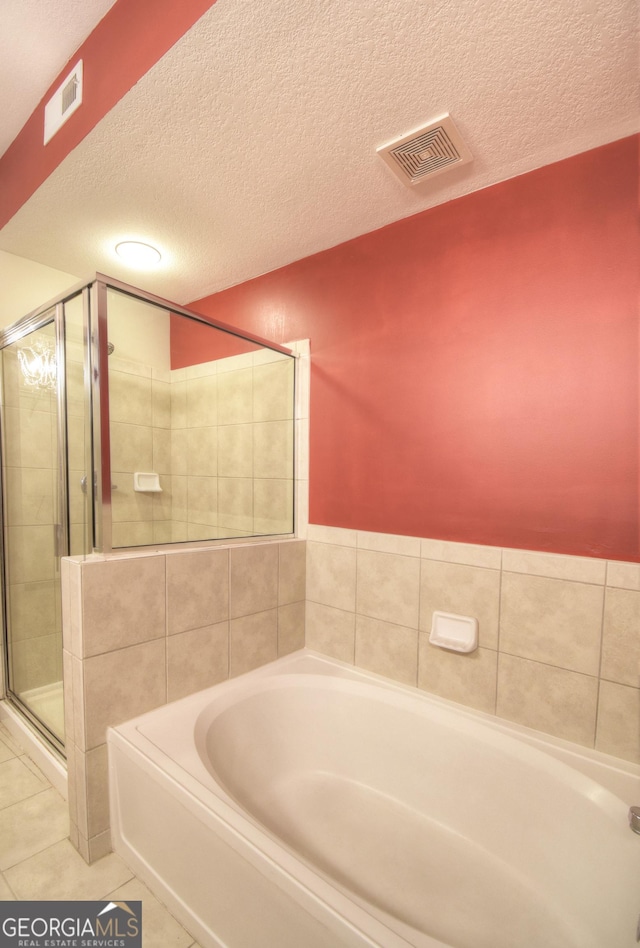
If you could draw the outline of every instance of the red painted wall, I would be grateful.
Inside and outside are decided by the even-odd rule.
[[[639,431],[637,161],[638,139],[634,137],[585,153],[430,210],[193,304],[197,311],[277,341],[310,337],[312,356],[310,522],[350,528],[638,561]]]
[[[0,159],[0,229],[9,220],[74,148],[153,65],[168,51],[213,4],[213,0],[117,0],[51,85],[39,105],[9,148]],[[44,106],[79,58],[83,58],[83,100],[81,106],[45,147],[43,144]]]

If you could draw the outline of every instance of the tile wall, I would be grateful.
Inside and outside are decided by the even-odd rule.
[[[291,514],[293,501],[293,360],[270,350],[261,350],[177,370],[165,371],[111,357],[109,368],[111,435],[113,547],[235,536],[293,533]],[[133,491],[133,472],[158,472],[163,493],[145,493]]]
[[[89,862],[110,851],[107,775],[106,729],[153,708],[249,670],[304,646],[305,542],[298,539],[203,549],[63,560],[65,723],[72,842]]]
[[[640,565],[619,562],[384,535],[311,525],[307,535],[306,645],[323,653],[480,710],[627,760],[640,762]],[[479,621],[479,648],[468,655],[446,651],[428,643],[432,614],[435,610],[476,617]]]

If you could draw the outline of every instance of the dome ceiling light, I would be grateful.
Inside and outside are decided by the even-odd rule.
[[[126,240],[118,243],[115,247],[116,254],[129,266],[141,269],[149,269],[158,265],[161,260],[161,254],[159,250],[151,245],[140,241],[132,240]]]

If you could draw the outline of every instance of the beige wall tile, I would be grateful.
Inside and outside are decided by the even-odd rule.
[[[430,644],[426,633],[420,633],[419,646],[419,666],[418,685],[421,689],[487,713],[495,713],[497,678],[497,663],[498,653],[491,649],[479,648],[470,653],[459,653],[446,650]]]
[[[37,582],[54,579],[54,559],[53,532],[52,525],[47,526],[24,526],[8,527],[7,532],[7,548],[9,583],[14,584]]]
[[[278,606],[278,657],[289,654],[304,647],[305,643],[305,601],[300,601]]]
[[[151,471],[153,459],[152,444],[152,428],[127,424],[112,422],[110,426],[111,444],[111,464],[112,470],[129,472],[142,471]]]
[[[73,741],[75,736],[74,713],[73,676],[73,658],[70,652],[63,648],[62,656],[63,670],[62,680],[63,684],[64,708],[64,720],[65,742],[67,744]]]
[[[136,716],[166,703],[165,638],[87,658],[84,663],[86,736],[87,750],[93,749],[106,741],[106,727],[115,726]]]
[[[50,468],[22,468],[6,468],[4,473],[6,484],[5,522],[12,526],[19,525],[27,525],[50,524],[54,522],[54,495],[56,484]]]
[[[293,418],[294,404],[294,360],[284,356],[281,361],[277,361],[264,365],[255,365],[253,372],[253,416],[255,421],[269,421]]]
[[[108,830],[110,825],[109,814],[108,765],[107,745],[103,744],[83,754],[86,779],[87,805],[87,818],[88,834],[90,838]]]
[[[171,472],[173,476],[186,476],[188,472],[187,461],[188,463],[187,442],[187,428],[178,429],[174,428],[171,432]]]
[[[253,532],[257,535],[273,535],[293,533],[294,528],[293,519],[293,480],[271,479],[264,479],[255,477],[253,481],[254,512],[253,521]]]
[[[112,522],[119,523],[137,521],[151,521],[153,517],[153,495],[146,492],[134,491],[133,480],[133,473],[114,470],[112,474],[112,481],[118,488],[112,491]]]
[[[172,473],[171,464],[171,433],[169,429],[154,427],[152,430],[152,453],[153,451],[152,471],[161,475],[169,475]]]
[[[22,409],[6,408],[4,417],[5,427],[5,464],[10,467],[45,468],[51,469],[54,465],[54,444],[52,438],[52,415],[50,411],[29,411]]]
[[[254,476],[260,478],[281,478],[285,479],[293,477],[293,431],[290,421],[256,422],[253,427]]]
[[[640,689],[630,687],[602,680],[600,686],[596,740],[596,748],[601,751],[640,764]]]
[[[67,767],[67,774],[68,806],[70,825],[70,837],[73,841],[79,833],[79,823],[82,822],[83,832],[86,836],[86,784],[82,775],[77,774],[75,762],[79,751],[71,740],[66,735],[65,748]],[[78,796],[83,796],[84,816],[80,819],[78,804]],[[76,841],[72,844],[77,847]]]
[[[222,360],[211,360],[197,363],[176,371],[183,372],[186,379],[200,379],[211,378],[217,374],[219,365]]]
[[[310,523],[308,526],[308,532],[307,539],[319,543],[324,543],[339,546],[356,548],[358,540],[358,531],[332,527]]]
[[[59,659],[59,640],[55,633],[51,633],[17,641],[9,645],[13,675],[13,690],[19,694],[60,680]]]
[[[109,369],[109,415],[111,422],[123,422],[134,425],[151,426],[152,422],[152,386],[151,379]]]
[[[640,688],[640,591],[614,588],[607,588],[605,596],[605,605],[603,629],[601,676],[606,679]]]
[[[353,664],[355,660],[355,613],[310,601],[306,602],[306,627],[305,644],[309,648],[342,661]]]
[[[598,683],[597,678],[501,653],[498,660],[497,714],[506,719],[585,746],[593,746],[595,732]]]
[[[247,368],[222,373],[218,377],[218,412],[217,423],[221,425],[246,423],[253,421],[253,368]]]
[[[78,749],[84,751],[86,748],[86,722],[84,702],[84,662],[79,658],[72,656],[71,669],[73,683],[72,688],[73,712],[74,718],[73,727],[73,731],[67,732],[65,736],[76,745]]]
[[[607,585],[633,590],[640,591],[640,564],[612,561],[607,562]]]
[[[278,573],[279,567],[278,544],[267,544],[235,547],[230,550],[230,595],[229,606],[231,619],[272,609],[278,605]]]
[[[84,656],[88,657],[164,636],[166,615],[165,602],[165,556],[140,556],[83,564],[82,574],[83,606]]]
[[[421,542],[419,538],[369,532],[357,531],[357,546],[359,550],[367,550],[377,552],[419,557]]]
[[[69,461],[69,468],[84,472],[86,452],[85,437],[85,422],[84,413],[80,416],[67,416],[67,446]]]
[[[152,384],[152,422],[153,427],[171,429],[171,386],[169,382],[153,378]]]
[[[8,601],[11,624],[11,640],[15,641],[41,635],[45,632],[54,632],[56,625],[56,601],[54,580],[37,583],[13,584],[8,587]]]
[[[112,545],[113,549],[128,547],[147,546],[152,545],[154,541],[153,532],[154,525],[152,520],[147,521],[131,521],[120,523],[113,523],[112,528]]]
[[[167,544],[173,542],[173,525],[171,520],[162,521],[154,520],[153,529],[153,540],[154,544]]]
[[[169,635],[216,624],[229,618],[229,550],[209,550],[205,551],[187,551],[166,556],[167,580],[167,627]]]
[[[173,475],[170,480],[170,489],[172,505],[172,520],[175,522],[186,521],[188,516],[188,478],[185,476],[177,476]]]
[[[233,531],[251,533],[253,529],[253,480],[249,478],[227,478],[219,477],[217,481],[218,501],[218,521],[220,525],[232,532],[228,535],[233,535]]]
[[[224,531],[219,527],[211,525],[192,523],[187,523],[187,534],[186,539],[190,541],[205,541],[214,539],[218,539],[224,536]]]
[[[81,638],[82,622],[81,563],[68,558],[63,558],[61,562],[62,591],[63,631],[64,646],[73,656],[82,657],[82,642]]]
[[[171,527],[171,538],[172,542],[185,542],[188,538],[188,524],[185,522],[174,521],[173,520]]]
[[[229,667],[230,677],[236,676],[260,666],[277,658],[278,640],[278,609],[274,608],[267,611],[232,619],[230,623]]]
[[[358,550],[357,557],[357,586],[356,611],[361,614],[417,629],[419,613],[420,578],[420,560],[416,557],[403,556],[395,554]]]
[[[501,548],[429,539],[422,539],[421,544],[421,554],[422,558],[457,564],[496,569],[501,569],[502,552]]]
[[[229,625],[227,620],[211,626],[195,629],[170,636],[167,642],[167,662],[168,700],[173,701],[227,679],[229,675]]]
[[[226,477],[253,477],[253,424],[248,424],[221,426],[218,430],[218,475]]]
[[[217,449],[218,429],[214,427],[207,428],[187,428],[187,469],[189,475],[211,477],[217,475]]]
[[[355,612],[356,604],[356,550],[352,548],[336,546],[326,543],[307,541],[307,562],[306,566],[307,582],[307,599],[317,603],[332,606],[338,609]]]
[[[604,587],[504,572],[502,580],[500,635],[500,648],[505,652],[588,674],[597,675],[599,664]]]
[[[497,648],[498,634],[500,583],[500,573],[496,570],[423,559],[421,565],[420,600],[420,630],[430,632],[433,612],[440,611],[476,618],[479,624],[479,644],[485,648]]]
[[[409,685],[416,686],[418,665],[418,633],[416,629],[409,628],[357,614],[355,634],[355,664],[359,667]]]
[[[279,560],[278,605],[297,602],[305,599],[306,587],[306,542],[298,540],[292,540],[278,544]]]
[[[152,509],[154,522],[168,520],[172,520],[173,507],[171,490],[172,482],[171,476],[162,474],[159,478],[161,493],[152,493]]]
[[[197,428],[214,426],[218,424],[217,404],[218,400],[216,375],[210,375],[188,378],[186,385],[186,396],[187,426]]]
[[[176,377],[176,372],[172,372],[171,391],[171,423],[172,429],[182,429],[187,427],[187,381]]]
[[[92,864],[104,858],[107,858],[112,852],[111,836],[110,829],[96,836],[92,837],[88,840],[88,862]]]
[[[220,488],[222,481],[213,477],[188,476],[187,481],[187,518],[189,522],[215,526],[219,518],[219,511],[224,509],[222,505],[224,500],[224,495]]]
[[[594,584],[604,584],[607,563],[603,560],[595,558],[560,555],[512,549],[505,549],[503,552],[502,567],[505,571]]]

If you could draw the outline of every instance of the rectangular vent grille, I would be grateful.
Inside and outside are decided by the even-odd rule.
[[[44,123],[44,145],[48,142],[77,109],[82,104],[83,63],[81,59],[70,73],[69,73],[45,106]]]
[[[432,177],[454,166],[458,166],[472,161],[472,156],[462,139],[449,115],[444,115],[428,125],[416,130],[377,149],[378,153],[396,175],[407,185],[411,186],[420,183],[428,177]]]
[[[62,94],[62,115],[73,105],[77,97],[78,81],[76,74],[74,75],[70,82],[64,87]]]

